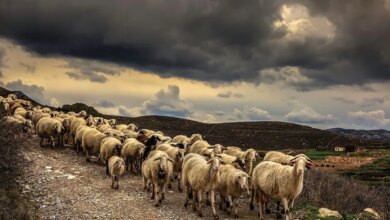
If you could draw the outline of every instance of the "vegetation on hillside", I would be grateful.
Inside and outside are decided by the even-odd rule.
[[[88,114],[92,115],[96,117],[97,116],[102,116],[102,114],[100,113],[94,108],[85,104],[81,103],[75,103],[75,104],[68,105],[70,104],[63,105],[60,109],[61,111],[68,112],[72,111],[77,113],[83,110],[85,110],[87,113]]]

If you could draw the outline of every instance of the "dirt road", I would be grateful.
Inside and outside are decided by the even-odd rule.
[[[127,173],[120,182],[120,188],[118,191],[110,189],[111,179],[106,177],[104,167],[95,163],[87,163],[82,155],[78,155],[74,150],[69,147],[52,149],[53,148],[42,148],[38,146],[39,140],[34,136],[23,149],[22,153],[26,161],[26,174],[18,180],[23,189],[23,193],[32,200],[38,211],[38,216],[43,219],[198,219],[189,206],[186,210],[183,206],[184,194],[177,191],[177,185],[173,183],[173,189],[169,189],[161,207],[155,208],[150,198],[150,194],[142,190],[142,184],[140,176],[131,175]],[[248,197],[241,199],[243,204],[239,212],[240,219],[256,219],[256,211],[249,211],[248,206]],[[212,219],[211,207],[205,206],[203,210],[204,212],[204,219]],[[233,218],[220,211],[220,219]]]

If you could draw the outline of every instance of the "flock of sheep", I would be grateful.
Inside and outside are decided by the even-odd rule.
[[[90,163],[92,155],[98,157],[98,161],[106,165],[106,174],[112,178],[111,188],[118,189],[120,176],[127,171],[136,174],[141,173],[144,189],[149,191],[152,187],[152,198],[157,208],[164,199],[166,187],[171,187],[172,182],[177,181],[178,189],[181,193],[184,187],[186,191],[184,204],[186,208],[192,198],[192,208],[201,218],[204,193],[206,203],[211,205],[214,218],[218,218],[215,202],[218,193],[220,208],[229,214],[233,211],[234,217],[238,217],[238,201],[241,196],[246,193],[251,196],[250,209],[254,210],[254,199],[258,207],[258,214],[261,220],[265,217],[263,211],[270,212],[267,206],[271,198],[278,202],[277,215],[285,214],[285,219],[292,219],[291,212],[295,200],[302,191],[305,169],[314,166],[313,162],[304,154],[292,156],[275,151],[268,152],[262,161],[253,168],[253,164],[259,156],[254,149],[243,150],[238,147],[225,147],[219,144],[212,145],[205,141],[200,134],[194,134],[190,137],[179,135],[172,138],[163,134],[163,132],[146,129],[138,129],[136,125],[117,124],[115,119],[106,119],[89,115],[84,110],[78,113],[72,112],[65,113],[52,110],[46,107],[32,106],[31,102],[17,98],[13,93],[5,98],[0,96],[0,113],[3,117],[2,123],[12,129],[19,130],[18,136],[25,132],[35,132],[40,139],[40,146],[62,146],[71,140],[76,151],[85,153],[86,161]],[[284,211],[279,210],[280,201],[284,207]]]

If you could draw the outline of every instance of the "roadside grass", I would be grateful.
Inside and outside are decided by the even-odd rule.
[[[346,155],[346,153],[344,152],[337,152],[329,150],[322,150],[310,149],[306,151],[305,150],[305,154],[310,158],[313,160],[324,160],[326,157],[331,156],[339,156]]]
[[[297,208],[298,210],[302,210],[304,212],[303,217],[304,219],[313,220],[339,220],[335,217],[319,217],[319,207],[317,207],[312,205],[308,205],[306,206],[298,206]],[[346,212],[339,212],[342,217],[343,220],[352,220],[357,219],[357,215]]]

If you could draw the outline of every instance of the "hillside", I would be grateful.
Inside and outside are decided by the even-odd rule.
[[[390,131],[381,129],[377,130],[357,130],[353,129],[335,128],[325,130],[335,134],[344,136],[357,139],[364,140],[364,141],[372,143],[374,145],[389,145],[390,143]]]
[[[211,143],[220,143],[226,146],[233,145],[246,148],[251,147],[261,150],[280,149],[290,148],[294,149],[311,148],[315,148],[319,146],[326,147],[330,141],[334,139],[338,135],[331,132],[306,126],[291,123],[270,121],[248,122],[221,123],[213,124],[208,124],[186,119],[163,116],[144,116],[132,118],[117,116],[105,116],[117,119],[119,123],[135,123],[141,128],[145,128],[163,131],[165,133],[170,136],[174,136],[180,134],[190,135],[193,133],[201,133]],[[63,110],[82,110],[83,108],[94,115],[99,114],[95,109],[84,104],[79,103],[72,105],[64,105]],[[35,104],[39,104],[21,92],[14,92],[20,97],[31,101]],[[347,143],[351,142],[351,138],[337,138],[337,143]],[[1,88],[0,95],[4,96],[8,95],[11,91]]]

